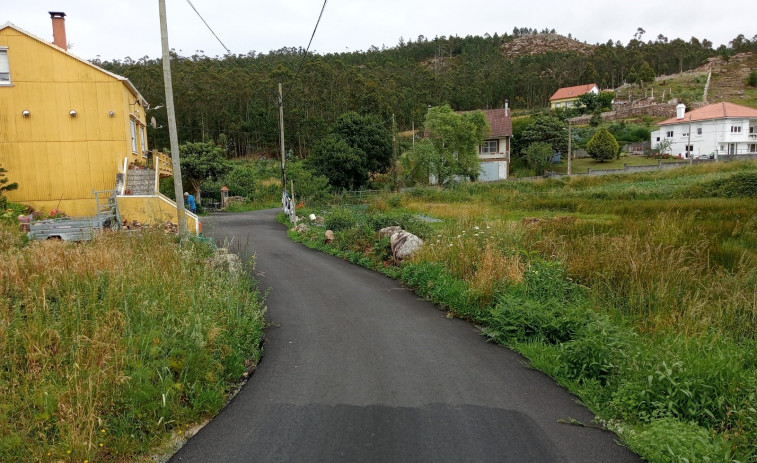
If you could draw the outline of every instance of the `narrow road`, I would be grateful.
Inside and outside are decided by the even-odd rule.
[[[267,331],[264,358],[248,383],[223,411],[187,443],[170,461],[175,462],[639,462],[638,456],[615,443],[616,437],[610,432],[558,422],[572,418],[588,424],[594,416],[547,376],[523,366],[524,359],[511,351],[487,342],[470,323],[450,318],[391,279],[290,241],[283,226],[275,221],[276,209],[243,214],[217,215],[208,220],[205,231],[244,256],[254,255],[261,288],[269,288],[266,319],[273,325]]]

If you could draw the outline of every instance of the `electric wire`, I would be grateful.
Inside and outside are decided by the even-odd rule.
[[[187,2],[190,6],[195,12],[212,34],[218,41],[227,52],[229,55],[233,55],[229,49],[221,40],[205,20],[192,3],[191,0],[187,0]]]
[[[318,27],[327,3],[327,0],[324,0],[318,19],[316,23],[310,39],[302,59],[295,73],[295,79],[296,79],[308,54],[309,50]]]

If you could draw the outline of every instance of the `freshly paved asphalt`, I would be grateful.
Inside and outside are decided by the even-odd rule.
[[[470,323],[450,318],[391,279],[290,241],[283,226],[275,221],[275,210],[213,217],[204,223],[206,232],[245,257],[254,253],[260,288],[269,288],[266,319],[274,325],[267,329],[264,358],[249,381],[221,413],[180,449],[170,462],[632,462],[642,461],[635,455],[617,444],[615,435],[599,429],[559,423],[570,418],[589,424],[594,416],[547,376],[523,366],[523,357],[486,341]]]

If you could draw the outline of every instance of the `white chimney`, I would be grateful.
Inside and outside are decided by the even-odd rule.
[[[509,116],[509,100],[507,99],[506,98],[504,107],[505,115],[505,116]]]
[[[685,114],[686,106],[682,103],[681,103],[676,106],[677,119],[683,119]]]

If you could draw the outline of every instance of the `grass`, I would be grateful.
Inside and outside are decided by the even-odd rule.
[[[597,170],[608,170],[623,169],[625,165],[632,166],[654,166],[658,165],[659,160],[638,156],[623,156],[623,157],[606,161],[601,163],[591,158],[572,159],[571,169],[573,173],[586,173],[588,169]],[[552,165],[549,169],[559,173],[567,173],[567,161],[563,160],[561,163]],[[678,162],[675,160],[665,160],[662,162]]]
[[[322,228],[290,236],[312,246],[397,278],[452,314],[478,323],[492,340],[522,352],[535,366],[578,395],[596,414],[599,423],[617,433],[629,447],[650,461],[757,461],[757,324],[757,162],[701,165],[669,171],[627,175],[461,185],[452,190],[422,189],[378,199],[364,211],[354,210],[330,246],[322,243]],[[387,251],[388,240],[379,240],[367,214],[399,214],[393,204],[403,210],[444,219],[420,231],[426,246],[412,260],[396,264]]]
[[[229,393],[259,358],[263,324],[261,298],[245,273],[234,273],[223,266],[211,265],[212,250],[207,244],[188,242],[179,247],[174,239],[161,233],[107,234],[87,243],[27,242],[5,226],[0,231],[0,461],[129,461],[218,412]]]

